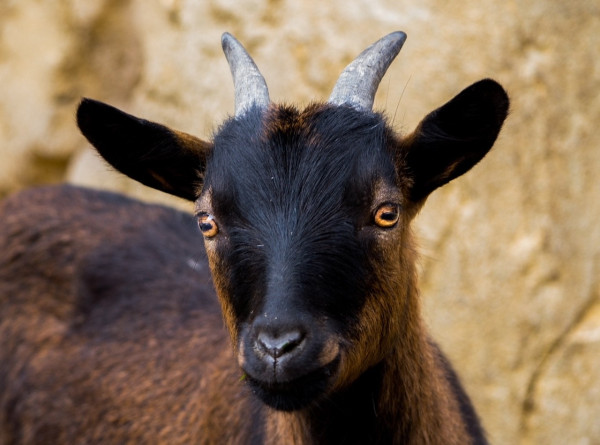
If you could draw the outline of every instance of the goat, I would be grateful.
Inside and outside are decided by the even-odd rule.
[[[313,103],[304,109],[271,103],[264,78],[242,45],[231,34],[223,34],[222,44],[232,72],[235,89],[235,115],[224,122],[209,142],[127,114],[104,103],[83,98],[76,114],[80,130],[103,157],[119,171],[148,186],[195,202],[195,216],[109,193],[66,185],[27,191],[4,201],[0,208],[0,444],[65,443],[278,444],[487,444],[477,415],[449,362],[427,333],[421,317],[415,261],[417,256],[410,223],[432,191],[468,171],[490,151],[507,115],[509,100],[501,85],[490,79],[479,81],[424,118],[412,135],[396,134],[382,114],[371,111],[378,84],[405,41],[406,34],[395,31],[368,47],[343,71],[327,103]]]

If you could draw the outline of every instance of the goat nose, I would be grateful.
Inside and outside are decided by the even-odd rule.
[[[302,343],[304,339],[304,335],[298,330],[290,330],[292,331],[285,332],[279,335],[273,335],[264,331],[260,332],[257,337],[257,345],[260,351],[265,353],[274,359],[280,358],[282,356],[290,353]]]

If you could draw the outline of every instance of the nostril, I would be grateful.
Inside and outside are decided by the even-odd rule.
[[[278,358],[293,351],[295,349],[301,344],[304,339],[304,335],[300,331],[295,330],[287,332],[278,335],[272,335],[264,331],[259,333],[257,339],[257,344],[261,351],[262,351],[274,358]]]

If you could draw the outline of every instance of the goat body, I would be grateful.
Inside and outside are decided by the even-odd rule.
[[[416,256],[410,224],[431,191],[468,171],[490,150],[507,115],[508,97],[496,81],[484,80],[470,86],[445,105],[428,115],[410,136],[396,135],[383,116],[370,110],[375,88],[403,42],[403,33],[393,33],[366,50],[342,75],[329,102],[301,109],[269,103],[267,87],[250,57],[234,38],[226,34],[223,43],[236,82],[236,115],[223,124],[210,142],[132,116],[105,104],[85,98],[78,111],[78,126],[102,156],[118,170],[147,185],[196,202],[196,217],[160,206],[145,204],[113,194],[68,186],[31,190],[8,199],[0,205],[0,444],[34,443],[365,444],[482,444],[487,442],[474,410],[447,360],[427,334],[421,318],[415,263]],[[360,64],[375,68],[371,81],[353,77]]]

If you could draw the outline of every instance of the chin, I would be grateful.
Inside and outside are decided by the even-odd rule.
[[[304,409],[316,404],[329,393],[329,389],[333,386],[337,369],[340,361],[338,357],[328,364],[309,373],[289,381],[283,382],[259,380],[246,371],[246,380],[253,392],[263,403],[272,408],[279,411],[289,412]]]

